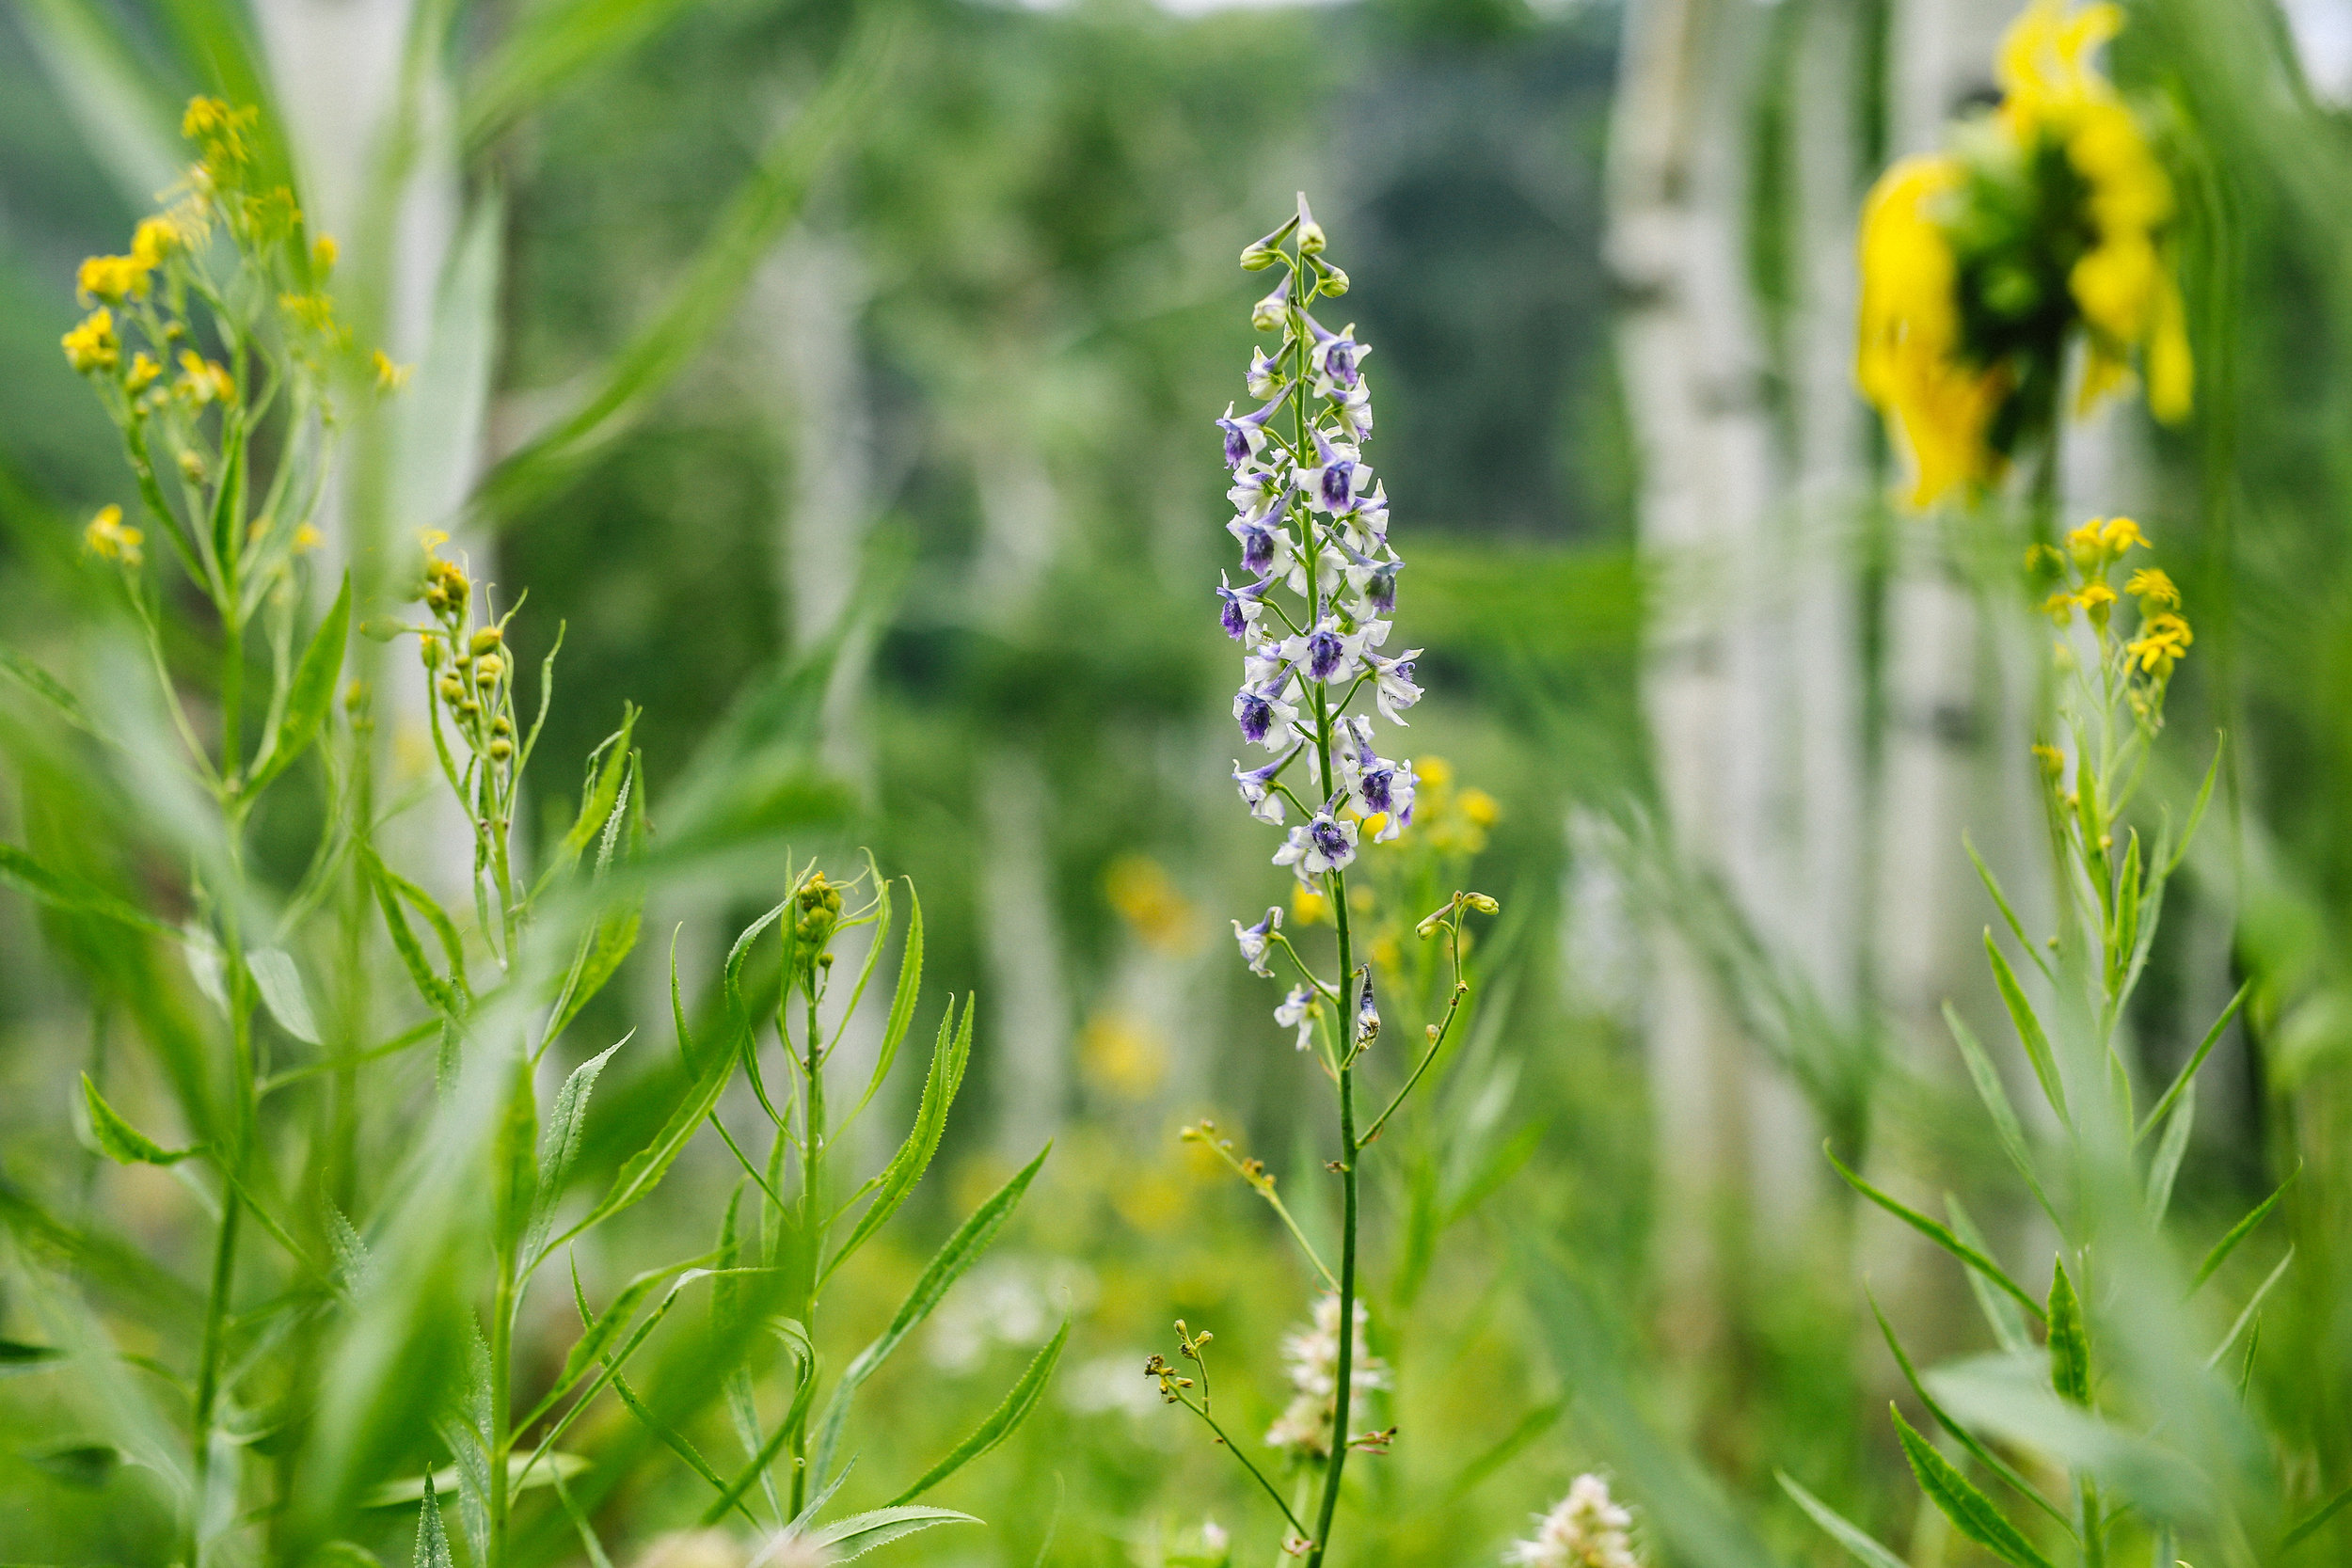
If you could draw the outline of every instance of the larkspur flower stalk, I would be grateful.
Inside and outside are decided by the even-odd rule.
[[[1286,1550],[1316,1568],[1327,1552],[1349,1451],[1384,1452],[1392,1433],[1356,1431],[1361,1398],[1386,1383],[1365,1346],[1368,1314],[1362,1293],[1360,1156],[1441,1050],[1467,990],[1460,982],[1460,924],[1470,911],[1492,912],[1492,899],[1459,893],[1422,924],[1422,937],[1451,934],[1457,983],[1441,1022],[1426,1029],[1426,1050],[1384,1111],[1367,1125],[1358,1118],[1359,1061],[1382,1037],[1381,1018],[1350,918],[1346,877],[1366,843],[1391,840],[1411,822],[1418,784],[1411,761],[1382,756],[1375,717],[1400,727],[1422,693],[1413,678],[1418,648],[1388,653],[1403,561],[1391,543],[1387,498],[1362,451],[1375,426],[1363,344],[1350,324],[1333,331],[1312,311],[1347,292],[1346,275],[1323,257],[1328,240],[1301,196],[1295,217],[1243,251],[1245,270],[1281,269],[1280,281],[1251,309],[1253,325],[1282,336],[1277,351],[1255,348],[1244,380],[1255,407],[1217,418],[1242,578],[1224,573],[1216,591],[1220,627],[1243,647],[1242,678],[1231,707],[1242,741],[1270,760],[1232,764],[1235,787],[1253,818],[1285,831],[1270,860],[1336,912],[1336,975],[1321,974],[1285,935],[1279,908],[1233,933],[1250,973],[1287,985],[1272,1017],[1335,1085],[1342,1205],[1341,1254],[1334,1271],[1307,1243],[1260,1162],[1238,1159],[1203,1126],[1185,1134],[1209,1144],[1273,1206],[1328,1288],[1292,1347],[1294,1405],[1268,1437],[1306,1484],[1294,1506],[1211,1416],[1202,1335],[1179,1332],[1179,1353],[1200,1370],[1198,1382],[1156,1355],[1148,1369],[1166,1398],[1204,1418],[1284,1514]]]

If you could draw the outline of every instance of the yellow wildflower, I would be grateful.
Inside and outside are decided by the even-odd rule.
[[[331,235],[321,234],[312,245],[312,258],[315,268],[322,273],[331,271],[339,259],[339,245]]]
[[[2106,84],[2088,63],[2087,55],[2120,32],[2122,12],[2112,4],[2090,5],[2070,17],[2058,0],[2034,0],[2005,32],[1995,57],[1995,78],[2004,94],[1999,117],[2021,140],[2107,93]]]
[[[2094,626],[2104,626],[2117,599],[2115,592],[2104,581],[2094,580],[2086,584],[2074,596],[2074,602],[2083,609]]]
[[[2125,592],[2141,601],[2144,610],[2148,608],[2177,609],[2182,601],[2177,588],[2167,573],[2158,568],[2144,568],[2135,572],[2126,583]]]
[[[95,256],[84,259],[77,272],[76,283],[77,296],[85,302],[93,297],[119,304],[128,298],[144,297],[149,288],[150,266],[135,256]]]
[[[374,351],[373,361],[377,389],[381,392],[396,391],[405,385],[413,367],[396,364],[382,349]]]
[[[2064,755],[2056,748],[2042,743],[2035,743],[2031,748],[2031,752],[2050,778],[2057,779],[2063,773]]]
[[[2118,516],[2106,522],[2100,531],[2100,545],[2110,558],[2120,558],[2126,550],[2136,547],[2147,547],[2148,543],[2135,520],[2127,517]]]
[[[2075,603],[2074,595],[2069,592],[2061,590],[2049,595],[2042,607],[2042,612],[2062,628],[2071,621]]]
[[[183,373],[179,384],[180,392],[199,407],[211,400],[227,404],[235,398],[234,381],[223,366],[204,358],[193,351],[183,349],[179,357]]]
[[[2143,622],[2140,637],[2127,644],[2126,653],[2146,673],[2164,679],[2193,641],[2193,635],[2186,622],[2177,614],[2164,611]]]
[[[300,555],[309,553],[320,547],[323,543],[323,536],[315,527],[307,522],[297,527],[293,536],[291,547],[294,554]]]
[[[98,370],[112,370],[119,363],[119,344],[115,335],[111,312],[103,306],[64,335],[61,343],[70,364],[75,371],[86,373]]]
[[[182,132],[184,138],[203,144],[208,163],[217,157],[230,163],[244,163],[247,155],[243,135],[258,120],[258,110],[252,106],[233,108],[221,99],[199,95],[191,99],[183,115]]]
[[[1961,360],[1961,322],[1956,306],[1957,259],[1933,210],[1963,182],[1962,166],[1953,158],[1937,156],[1904,159],[1881,177],[1866,202],[1858,244],[1861,292],[1856,378],[1862,391],[1896,428],[1913,477],[1909,504],[1924,508],[1958,484],[1982,484],[1999,476],[2003,460],[1986,445],[1988,428],[2010,384],[2005,369],[1971,367]]]
[[[139,529],[123,525],[120,506],[109,503],[100,510],[85,529],[84,543],[87,550],[104,559],[134,567],[141,563],[144,534]]]
[[[170,215],[151,215],[141,220],[135,230],[131,252],[133,259],[144,267],[151,269],[160,266],[167,257],[185,246],[186,238],[178,223]]]
[[[2094,518],[2069,531],[2064,540],[2067,551],[2078,566],[2086,570],[2092,569],[2101,563],[2104,549],[2101,531],[2103,520]]]
[[[144,351],[136,351],[125,378],[126,388],[134,394],[141,391],[157,380],[162,372],[161,366]]]

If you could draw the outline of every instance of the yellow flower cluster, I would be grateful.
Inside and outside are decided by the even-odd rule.
[[[119,362],[119,341],[116,335],[112,311],[103,306],[67,332],[60,341],[72,369],[83,373],[113,370]]]
[[[2080,610],[2092,627],[2104,657],[2114,657],[2114,635],[2109,626],[2120,598],[2106,578],[2131,549],[2149,547],[2146,537],[2133,518],[2090,520],[2065,535],[2062,551],[2042,545],[2031,547],[2026,561],[2029,572],[2058,575],[2070,580],[2047,597],[2042,610],[2063,629]],[[2157,567],[2136,569],[2124,582],[2122,594],[2137,602],[2138,636],[2121,646],[2120,662],[2122,673],[2150,678],[2159,689],[2194,641],[2190,626],[2177,611],[2183,600],[2170,576]]]
[[[144,535],[141,530],[124,524],[120,506],[109,504],[100,510],[85,529],[84,543],[86,550],[102,558],[135,567],[142,562]]]
[[[2021,441],[2043,435],[2073,332],[2083,333],[2087,352],[2075,405],[2078,414],[2126,382],[2137,354],[2154,417],[2174,423],[2191,408],[2192,364],[2181,295],[2165,254],[2176,206],[2171,185],[2140,122],[2090,59],[2121,28],[2121,11],[2103,2],[2070,12],[2059,0],[2034,0],[2004,36],[1995,68],[2004,97],[1996,112],[1955,139],[1952,150],[1901,160],[1883,174],[1865,204],[1857,243],[1861,279],[1856,374],[1862,391],[1891,423],[1909,462],[1909,504],[1922,508],[1957,487],[1979,488],[1996,481]],[[2060,214],[2036,223],[2019,214]]]

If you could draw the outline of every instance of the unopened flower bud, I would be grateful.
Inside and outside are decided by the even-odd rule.
[[[177,463],[182,474],[190,483],[200,484],[205,481],[206,471],[202,457],[193,451],[183,449],[177,454]]]
[[[512,732],[511,721],[504,714],[493,719],[492,731],[494,736],[509,736]]]
[[[1311,256],[1321,252],[1326,246],[1325,232],[1313,218],[1305,196],[1302,191],[1297,198],[1297,214],[1296,221],[1299,251],[1301,255]]]
[[[1323,262],[1319,260],[1315,263],[1323,294],[1331,297],[1341,296],[1348,293],[1349,281],[1346,274],[1338,267]]]
[[[437,670],[442,660],[443,649],[441,639],[433,633],[421,634],[420,642],[421,658],[427,672]]]
[[[502,631],[497,626],[485,626],[474,632],[471,641],[471,651],[477,655],[488,654],[500,647],[502,642]]]
[[[492,652],[479,656],[475,674],[477,683],[485,687],[495,685],[503,671],[503,662],[500,657]]]
[[[435,583],[427,586],[423,596],[425,604],[437,616],[443,613],[449,609],[449,601],[445,593],[438,583]]]
[[[503,763],[513,754],[513,746],[511,740],[501,736],[493,738],[488,747],[488,753],[493,761]]]
[[[1253,307],[1251,321],[1253,327],[1263,332],[1279,329],[1286,320],[1293,276],[1286,273],[1279,283],[1271,293]]]
[[[437,685],[437,690],[445,702],[458,704],[466,700],[466,688],[458,676],[453,673],[441,675]]]

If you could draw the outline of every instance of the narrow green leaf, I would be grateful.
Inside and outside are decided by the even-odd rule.
[[[2260,1307],[2270,1291],[2282,1278],[2295,1260],[2297,1249],[2291,1243],[2279,1262],[2254,1291],[2224,1338],[2209,1355],[2204,1366],[2209,1370],[2216,1366],[2242,1333],[2257,1322]]]
[[[1943,1007],[1944,1018],[1962,1052],[1971,1078],[1993,1122],[2001,1145],[2042,1209],[2058,1225],[2057,1213],[2041,1185],[2025,1132],[1997,1070],[1981,1045],[1949,1002]]]
[[[259,948],[247,954],[247,967],[272,1017],[287,1034],[312,1046],[321,1044],[321,1036],[300,974],[291,955],[279,948]]]
[[[516,119],[543,104],[567,83],[614,61],[658,31],[687,5],[687,0],[557,0],[523,11],[469,84],[461,112],[462,139],[469,150],[477,150]]]
[[[2352,1486],[2347,1486],[2290,1528],[2281,1539],[2281,1548],[2292,1548],[2322,1527],[2352,1500]]]
[[[911,907],[908,932],[896,986],[873,1071],[867,1085],[849,1116],[852,1120],[873,1100],[888,1074],[912,1021],[918,997],[924,953],[924,927],[921,905],[910,879],[907,889]]]
[[[934,1307],[953,1283],[979,1259],[1014,1209],[1050,1152],[1050,1143],[968,1218],[934,1255],[885,1330],[871,1342],[845,1368],[825,1410],[809,1474],[820,1480],[829,1474],[851,1398],[859,1386]]]
[[[825,1551],[829,1561],[848,1561],[876,1548],[937,1525],[961,1522],[981,1524],[977,1517],[955,1511],[930,1507],[902,1507],[893,1506],[848,1516],[819,1529],[808,1538],[810,1544]]]
[[[2152,1161],[2148,1180],[2148,1208],[2152,1223],[2160,1225],[2166,1216],[2177,1174],[2185,1153],[2193,1125],[2196,1101],[2194,1080],[2185,1082],[2177,1098],[2163,1138]]]
[[[428,1472],[422,1481],[417,1535],[412,1559],[413,1568],[455,1568],[437,1500],[437,1492],[432,1472]],[[449,1473],[453,1482],[456,1480],[453,1466]]]
[[[536,1147],[539,1141],[536,1100],[531,1062],[518,1053],[508,1081],[506,1111],[501,1122],[494,1151],[493,1182],[494,1233],[501,1254],[519,1240],[536,1205]]]
[[[1041,1397],[1070,1333],[1070,1322],[1066,1318],[1053,1338],[1040,1350],[1001,1403],[970,1435],[917,1480],[892,1499],[891,1507],[909,1503],[1003,1441],[1025,1419]]]
[[[2217,732],[2216,751],[2202,780],[2179,842],[2166,867],[2168,874],[2185,857],[2191,843],[2199,830],[2214,792],[2219,767],[2226,751],[2226,732]]]
[[[2236,1224],[2209,1252],[2197,1272],[2192,1288],[2200,1287],[2213,1276],[2242,1241],[2266,1218],[2299,1175],[2299,1165],[2272,1193]]]
[[[1966,1280],[1983,1316],[2002,1348],[2013,1355],[2031,1356],[2038,1348],[2026,1329],[2024,1316],[2014,1302],[1974,1270],[1964,1271]],[[1956,1194],[1947,1193],[1944,1196],[1951,1229],[1962,1242],[1990,1257],[1991,1246]]]
[[[2148,1134],[2167,1115],[2175,1101],[2189,1086],[2196,1074],[2230,1022],[2249,997],[2254,982],[2249,978],[2238,990],[2217,1018],[2135,1133],[2134,1145],[2145,1139]]]
[[[1961,1241],[1946,1227],[1892,1198],[1853,1172],[1838,1160],[1825,1140],[1824,1152],[1838,1174],[1860,1194],[1913,1227],[2017,1300],[2038,1321],[2044,1315],[2042,1307],[1982,1251]]]
[[[2063,1124],[2071,1129],[2072,1123],[2063,1084],[2047,1037],[2027,998],[1988,927],[1984,934],[1984,944],[1996,983],[2026,1053],[2049,1103]]]
[[[351,585],[347,572],[335,600],[303,655],[289,688],[282,720],[240,792],[248,796],[260,792],[302,753],[318,736],[330,710],[342,664],[351,616]]]
[[[641,710],[625,704],[623,725],[599,747],[603,761],[591,771],[579,815],[555,849],[533,892],[544,891],[561,875],[568,871],[613,816],[628,768],[632,733]]]
[[[461,1483],[460,1470],[454,1464],[420,1475],[383,1484],[361,1496],[358,1506],[366,1510],[394,1507],[455,1490]],[[560,1473],[567,1478],[591,1468],[591,1462],[577,1453],[558,1452],[544,1456],[527,1476],[522,1472],[528,1457],[518,1452],[509,1459],[510,1485],[518,1488],[549,1484],[552,1474]]]
[[[35,1370],[64,1359],[67,1353],[56,1347],[0,1338],[0,1376]]]
[[[0,673],[49,705],[65,721],[87,734],[103,738],[102,733],[71,690],[28,658],[5,645],[0,645]]]
[[[1910,1568],[1906,1562],[1827,1506],[1793,1480],[1786,1471],[1774,1470],[1778,1482],[1794,1501],[1854,1558],[1869,1568]]]
[[[2090,1349],[2088,1332],[2080,1302],[2061,1258],[2056,1260],[2047,1308],[2047,1332],[2052,1387],[2063,1400],[2087,1408],[2090,1401]]]
[[[825,1264],[819,1278],[827,1277],[882,1228],[918,1185],[938,1148],[968,1059],[977,1001],[967,996],[961,1025],[956,1026],[953,998],[942,1021],[914,1126],[875,1183],[876,1194],[849,1236]]]
[[[1963,832],[1963,846],[1983,884],[2009,929],[2020,947],[2045,975],[2049,974],[2049,967],[2039,947],[2030,938],[1998,881],[1967,835]]]
[[[68,1442],[47,1446],[25,1452],[23,1457],[37,1468],[66,1484],[84,1490],[96,1490],[104,1486],[120,1467],[126,1457],[121,1450],[109,1444]]]
[[[625,899],[604,911],[592,930],[583,937],[580,952],[564,980],[560,1008],[545,1035],[547,1039],[554,1039],[603,989],[632,951],[640,935],[644,900],[641,895]]]
[[[167,1150],[134,1127],[109,1105],[86,1071],[80,1077],[92,1134],[102,1153],[118,1164],[169,1165],[199,1152],[196,1148]]]
[[[589,1099],[597,1079],[609,1061],[634,1034],[630,1035],[577,1067],[561,1086],[539,1148],[534,1205],[521,1252],[526,1258],[537,1256],[543,1245],[565,1180],[580,1146]]]
[[[570,1349],[544,1403],[552,1403],[592,1372],[621,1339],[648,1298],[671,1276],[689,1265],[678,1264],[640,1274],[626,1284],[604,1313],[596,1318]]]
[[[2049,1562],[1984,1495],[1904,1420],[1899,1409],[1890,1403],[1890,1411],[1902,1447],[1922,1490],[1961,1533],[2017,1568],[2053,1568]]]
[[[461,1011],[460,991],[437,974],[413,933],[401,908],[400,879],[385,867],[371,849],[361,855],[395,952],[414,985],[424,1000],[446,1017],[454,1021]]]
[[[0,884],[13,886],[30,897],[72,912],[92,914],[177,940],[179,931],[108,893],[74,876],[46,867],[26,851],[8,844],[0,844]]]
[[[1968,1452],[2071,1532],[2073,1528],[2065,1513],[2046,1497],[2026,1479],[1970,1433],[1929,1392],[1872,1292],[1867,1296],[1885,1342],[1909,1386],[1931,1418],[1954,1437]]]

